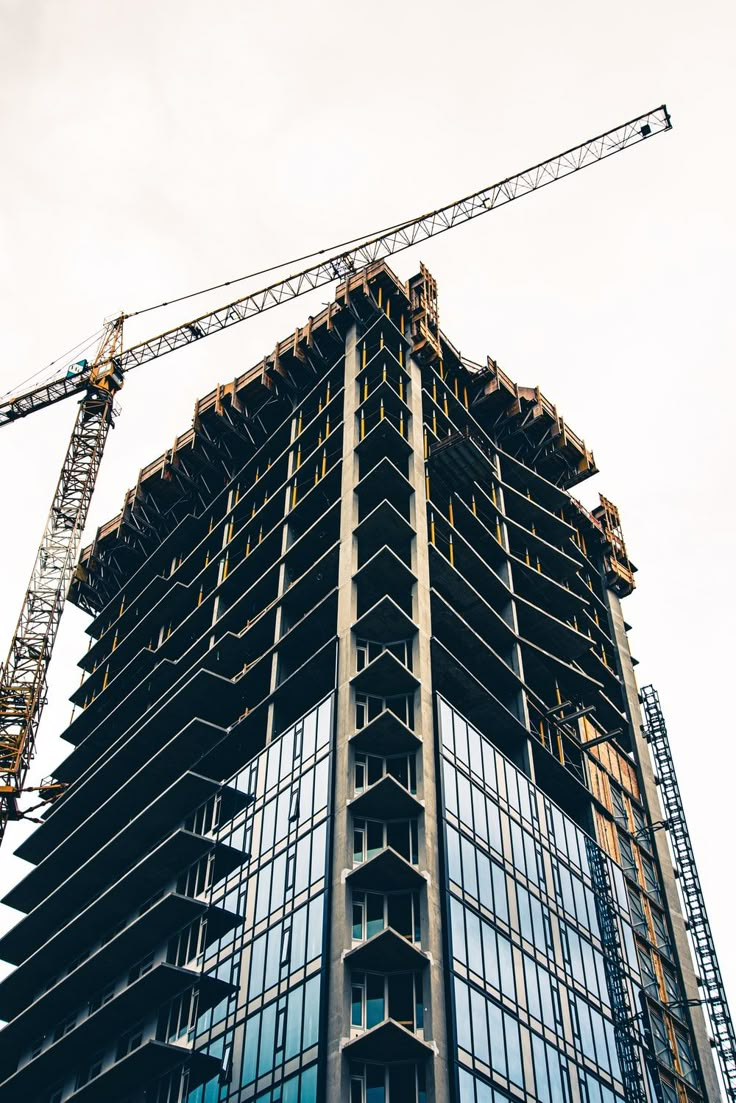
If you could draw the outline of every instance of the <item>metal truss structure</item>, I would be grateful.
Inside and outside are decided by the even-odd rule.
[[[629,985],[618,926],[608,866],[608,858],[592,839],[586,839],[586,846],[600,929],[605,971],[611,997],[616,1047],[624,1088],[626,1103],[648,1103],[639,1055],[640,1040],[635,1026],[636,1022],[629,996]]]
[[[17,798],[23,787],[34,752],[37,729],[46,696],[47,671],[64,603],[79,552],[79,546],[107,436],[113,419],[114,396],[123,378],[108,369],[99,370],[95,363],[89,373],[88,391],[80,405],[20,614],[5,664],[0,670],[0,840],[8,821],[18,815]],[[118,320],[108,325],[95,361],[108,363],[122,344],[122,322]]]
[[[392,228],[386,232],[212,311],[129,348],[116,361],[116,367],[124,373],[166,354],[296,298],[316,288],[345,277],[365,266],[407,249],[607,158],[654,135],[672,129],[669,113],[664,105],[658,108],[525,170],[452,203]],[[0,425],[20,418],[86,389],[89,375],[83,370],[53,380],[0,404]]]
[[[665,822],[679,874],[678,879],[685,908],[685,916],[700,971],[699,980],[705,992],[704,1003],[707,1009],[727,1095],[731,1101],[736,1101],[736,1038],[700,882],[674,765],[665,721],[657,691],[651,684],[642,688],[641,695],[646,721],[645,735],[652,751],[666,818]]]

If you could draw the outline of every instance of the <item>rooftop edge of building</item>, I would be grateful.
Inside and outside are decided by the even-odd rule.
[[[420,274],[403,283],[384,261],[361,270],[337,286],[335,300],[290,336],[277,343],[272,354],[229,383],[218,386],[195,403],[192,427],[176,438],[172,447],[140,470],[135,487],[126,492],[122,510],[99,528],[92,543],[83,549],[68,596],[73,603],[97,616],[110,601],[99,584],[104,572],[100,559],[113,548],[117,551],[116,578],[124,582],[135,575],[140,559],[131,553],[125,532],[153,528],[157,547],[169,533],[163,514],[207,472],[212,472],[211,445],[222,433],[235,433],[258,448],[259,418],[266,404],[290,401],[327,370],[332,332],[338,332],[351,318],[383,312],[391,326],[391,308],[403,331],[409,321],[417,346],[434,338],[441,372],[451,368],[464,379],[473,412],[480,424],[499,426],[533,457],[536,473],[563,491],[597,472],[593,454],[558,414],[557,408],[536,388],[518,386],[489,356],[484,366],[465,358],[439,328],[436,314],[428,323],[425,307],[418,307],[415,289],[421,281],[435,282],[423,266]],[[236,471],[219,473],[224,489]]]

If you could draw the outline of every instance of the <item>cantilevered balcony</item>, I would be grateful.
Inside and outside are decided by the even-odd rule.
[[[87,819],[109,800],[111,815],[111,830],[120,822],[119,817],[129,808],[124,800],[118,810],[118,794],[126,793],[126,798],[131,796],[125,778],[135,785],[135,796],[130,811],[143,807],[171,780],[200,759],[209,750],[218,744],[225,734],[222,728],[194,717],[156,751],[149,746],[149,756],[141,764],[139,757],[140,746],[124,744],[108,759],[104,760],[92,777],[92,783],[88,786],[81,782],[54,808],[53,813],[18,849],[17,853],[27,861],[38,862],[73,838],[77,830],[88,831]],[[56,771],[63,779],[66,775],[65,763]]]
[[[380,643],[387,643],[410,638],[415,635],[418,629],[411,618],[402,610],[390,596],[384,595],[353,624],[352,631],[357,638],[373,640]]]
[[[224,822],[246,807],[252,798],[232,788],[221,788],[218,782],[193,772],[182,773],[155,799],[144,804],[137,816],[133,815],[139,802],[131,798],[130,789],[124,785],[99,811],[88,818],[39,866],[30,872],[9,891],[3,902],[21,911],[28,912],[65,885],[69,898],[69,909],[72,913],[80,903],[101,892],[118,877],[120,870],[128,868],[156,842],[184,821],[194,811],[222,791],[223,797],[222,815]]]
[[[491,690],[488,685],[478,679],[458,657],[438,638],[432,638],[432,649],[435,690],[453,700],[463,700],[465,714],[472,723],[486,729],[493,724],[494,742],[515,761],[520,746],[527,740],[528,733],[524,723]]]
[[[23,1095],[30,1095],[56,1079],[68,1069],[82,1063],[84,1057],[99,1047],[117,1039],[123,1031],[179,995],[196,986],[198,991],[198,1011],[202,1013],[217,1004],[235,989],[231,984],[185,968],[162,962],[154,967],[44,1050],[32,1061],[19,1069],[0,1084],[0,1103],[16,1103]]]
[[[408,549],[414,536],[414,530],[408,520],[385,498],[360,522],[354,531],[359,543],[359,551],[361,562],[366,561],[385,544],[394,549]]]
[[[351,869],[347,874],[347,879],[353,889],[376,891],[390,891],[398,889],[413,890],[423,886],[426,879],[424,874],[391,847],[385,847],[372,857]]]
[[[575,537],[575,530],[573,526],[528,493],[524,493],[504,480],[500,480],[499,483],[503,491],[505,515],[521,523],[528,530],[533,527],[550,542],[566,545]]]
[[[384,650],[350,679],[356,692],[383,697],[406,695],[414,692],[419,685],[419,680],[390,650]]]
[[[416,577],[410,567],[388,546],[384,545],[360,567],[353,577],[359,586],[359,616],[387,594],[408,613],[411,598],[406,595],[411,593]]]
[[[408,517],[409,500],[414,491],[411,484],[398,468],[388,457],[384,457],[363,476],[356,485],[355,489],[359,497],[361,519],[367,516],[383,499],[387,498],[394,503],[401,513]]]
[[[343,1043],[343,1052],[350,1060],[386,1063],[426,1060],[434,1055],[434,1046],[423,1040],[393,1019],[386,1019],[381,1023],[347,1042]]]
[[[222,1068],[221,1061],[207,1054],[194,1051],[180,1044],[170,1044],[155,1040],[150,1040],[115,1063],[87,1084],[73,1092],[68,1103],[107,1103],[125,1098],[145,1084],[151,1083],[186,1064],[188,1068],[188,1086],[191,1091],[218,1075]]]
[[[385,708],[363,727],[357,730],[350,739],[355,749],[378,755],[414,751],[419,747],[421,742],[418,736],[389,708]]]
[[[221,842],[181,829],[170,836],[131,868],[125,871],[118,881],[100,895],[93,898],[83,909],[60,928],[54,922],[55,901],[53,896],[26,916],[0,939],[0,958],[14,964],[20,964],[37,951],[48,954],[48,973],[53,976],[55,962],[74,959],[84,949],[95,944],[102,932],[127,919],[158,891],[175,880],[178,874],[209,853],[214,853],[214,877],[217,881],[247,860],[248,855]],[[45,943],[49,931],[55,932]]]
[[[529,466],[506,451],[496,446],[495,450],[498,458],[502,480],[524,494],[528,495],[541,504],[550,512],[558,512],[569,507],[570,499],[566,493],[543,476],[532,470]]]
[[[390,774],[385,774],[381,779],[369,786],[358,795],[348,802],[348,808],[356,816],[371,819],[395,819],[415,817],[423,812],[423,804]]]
[[[507,590],[502,607],[497,608],[478,592],[464,576],[437,547],[430,545],[430,579],[432,586],[463,618],[500,655],[509,654],[514,644],[519,638],[515,632],[512,614],[511,595]]]
[[[351,950],[343,953],[343,962],[353,970],[385,973],[419,971],[425,968],[429,963],[429,957],[414,944],[391,928],[387,927]]]
[[[507,650],[505,658],[487,643],[485,638],[467,623],[453,605],[440,595],[436,590],[431,589],[432,624],[433,634],[458,656],[462,656],[464,664],[478,679],[489,686],[497,697],[508,705],[514,701],[525,684],[511,664],[512,651]]]
[[[402,436],[397,425],[390,418],[383,418],[368,431],[355,448],[361,460],[361,470],[367,471],[380,461],[382,457],[387,457],[399,467],[411,453],[411,445],[406,436]],[[409,423],[407,410],[405,425]]]
[[[467,487],[476,481],[486,483],[490,475],[496,475],[497,473],[491,450],[493,446],[490,441],[481,439],[481,429],[474,435],[472,430],[468,428],[450,435],[432,444],[429,457],[430,471],[440,477],[448,487]]]
[[[119,976],[128,963],[134,963],[196,920],[206,916],[207,921],[204,948],[242,922],[241,916],[198,899],[171,892],[164,896],[112,937],[51,987],[47,988],[51,971],[50,961],[53,951],[46,951],[43,947],[0,982],[0,1017],[8,1020],[19,1016],[5,1028],[0,1036],[3,1046],[10,1045],[15,1036],[29,1038],[39,1035],[48,1023],[60,1020],[70,1007],[89,997]]]
[[[155,685],[144,693],[144,701],[151,705],[141,716],[141,687],[136,686],[120,705],[99,722],[99,726],[61,765],[54,773],[61,780],[76,780],[91,769],[97,778],[113,759],[121,766],[124,757],[126,767],[117,775],[118,779],[140,765],[173,734],[195,717],[216,724],[228,723],[238,702],[238,696],[229,679],[201,668],[192,673],[190,668],[164,660],[156,669],[157,678],[168,684],[163,696],[158,695]],[[109,734],[103,731],[106,725],[120,734],[111,747],[107,746]],[[66,804],[66,800],[52,810],[50,818],[58,814],[58,808]],[[105,755],[97,761],[101,746],[105,746]],[[172,685],[172,675],[179,680]]]

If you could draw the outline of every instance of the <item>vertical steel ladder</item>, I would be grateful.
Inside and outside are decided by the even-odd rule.
[[[670,840],[676,864],[687,924],[695,951],[700,975],[699,979],[705,994],[703,1002],[707,1008],[728,1099],[736,1103],[736,1039],[699,878],[676,775],[666,726],[658,695],[652,684],[642,688],[641,696],[646,722],[645,735],[652,751]]]
[[[647,1103],[648,1098],[646,1093],[638,1049],[643,1044],[637,1028],[637,1017],[633,1012],[629,995],[628,981],[619,932],[608,865],[608,856],[589,838],[585,841],[596,903],[596,909],[600,928],[605,970],[613,1012],[615,1041],[623,1081],[626,1103]]]

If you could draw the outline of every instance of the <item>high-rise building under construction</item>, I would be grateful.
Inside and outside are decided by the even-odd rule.
[[[341,284],[334,303],[277,346],[270,358],[197,402],[192,428],[142,472],[119,513],[84,551],[70,596],[94,617],[68,739],[73,749],[54,774],[66,790],[18,852],[35,866],[4,898],[25,916],[0,941],[0,956],[17,967],[0,985],[0,1103],[242,1103],[619,1103],[715,1103],[721,1096],[652,769],[620,601],[635,585],[615,506],[605,498],[591,514],[568,491],[596,471],[592,453],[538,389],[516,386],[494,362],[469,363],[438,328],[436,286],[425,268],[405,285],[380,263]]]

